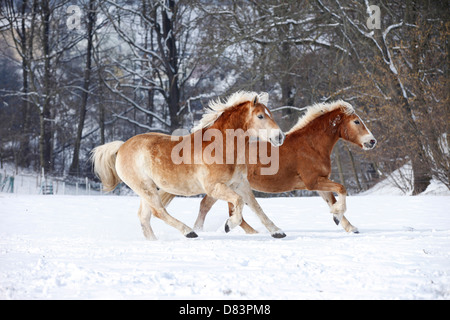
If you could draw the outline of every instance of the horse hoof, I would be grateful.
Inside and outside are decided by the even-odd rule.
[[[227,223],[226,223],[224,228],[226,233],[230,232],[230,227],[228,225],[228,220]]]
[[[336,225],[339,225],[340,222],[338,218],[334,217],[333,218],[333,219]]]
[[[184,236],[188,237],[186,238],[196,238],[199,236],[193,231],[190,232]]]
[[[286,234],[284,232],[280,231],[276,232],[270,235],[274,238],[278,238],[278,239],[286,237]]]
[[[360,233],[359,230],[357,230],[357,229],[352,232],[355,234],[359,234]]]

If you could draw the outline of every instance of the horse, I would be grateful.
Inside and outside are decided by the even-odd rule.
[[[307,111],[287,133],[284,144],[279,147],[279,156],[280,162],[278,172],[274,175],[261,175],[260,170],[264,165],[259,162],[255,164],[248,164],[248,180],[253,190],[269,193],[278,193],[305,189],[317,191],[321,197],[325,200],[329,207],[336,225],[340,223],[346,232],[359,233],[357,228],[352,225],[345,217],[347,192],[344,186],[329,179],[331,172],[331,154],[334,146],[339,139],[347,140],[365,150],[373,149],[376,144],[376,140],[362,120],[355,112],[353,106],[344,101],[340,100],[330,103],[322,103],[307,107]],[[217,200],[205,196],[201,203],[198,217],[194,226],[194,230],[202,230],[206,215]],[[256,233],[256,231],[243,220],[240,226],[248,233]],[[337,193],[338,200],[334,197],[333,192]]]
[[[231,214],[225,225],[225,229],[229,230],[241,224],[244,201],[253,205],[257,210],[257,215],[275,238],[285,237],[285,233],[271,221],[260,208],[255,199],[247,179],[247,168],[245,162],[227,161],[230,155],[236,155],[239,150],[237,144],[232,143],[231,148],[228,140],[226,150],[215,148],[214,160],[223,161],[211,161],[211,155],[207,157],[210,145],[216,141],[207,136],[208,131],[221,134],[224,142],[228,132],[232,129],[249,133],[245,141],[247,146],[251,137],[270,142],[273,146],[279,146],[283,143],[285,136],[273,118],[271,112],[266,106],[268,99],[267,93],[260,93],[240,91],[233,94],[223,103],[219,100],[210,102],[210,112],[203,115],[199,125],[193,133],[182,136],[174,136],[158,133],[146,133],[137,135],[126,141],[114,141],[94,148],[92,152],[94,171],[101,181],[105,191],[112,191],[122,181],[141,197],[138,215],[145,238],[149,240],[157,240],[150,224],[150,217],[154,215],[178,230],[187,238],[195,238],[199,236],[189,227],[169,214],[165,208],[166,200],[163,200],[165,194],[191,196],[206,193],[210,198],[224,200],[230,204]]]

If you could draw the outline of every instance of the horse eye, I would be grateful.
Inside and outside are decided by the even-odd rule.
[[[261,114],[257,116],[259,119],[263,119],[265,117]]]
[[[354,123],[358,125],[360,124],[360,121],[359,120],[355,120]]]

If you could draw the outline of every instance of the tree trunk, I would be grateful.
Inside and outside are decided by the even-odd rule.
[[[405,132],[408,136],[409,141],[408,142],[409,145],[408,150],[409,156],[412,162],[413,176],[413,195],[417,195],[423,192],[427,188],[430,183],[432,175],[428,157],[426,154],[425,150],[429,148],[426,138],[424,139],[423,133],[418,126],[415,120],[413,109],[408,99],[404,97],[399,83],[397,82],[395,86],[397,94],[400,98],[401,109],[406,119],[405,128]],[[421,99],[420,94],[417,100]]]
[[[100,136],[100,145],[106,144],[105,143],[105,109],[102,98],[103,96],[103,92],[101,84],[99,87],[100,102],[99,100],[99,116]]]
[[[343,172],[342,164],[339,152],[339,146],[338,148],[339,143],[338,142],[335,146],[334,150],[336,163],[337,163],[338,171],[340,182],[343,186],[345,182]]]
[[[159,39],[160,43],[168,49],[163,51],[168,51],[168,55],[165,57],[166,61],[166,67],[169,83],[169,90],[167,100],[171,122],[171,131],[180,128],[180,122],[178,113],[180,109],[180,92],[178,74],[178,56],[176,44],[176,40],[174,35],[173,20],[175,17],[175,0],[168,0],[166,4],[170,13],[170,18],[165,7],[162,8],[162,17],[163,33],[162,38]]]
[[[429,165],[428,167],[427,162],[423,161],[423,157],[419,155],[412,159],[413,181],[413,195],[417,195],[425,191],[430,183],[431,179],[431,175]]]
[[[50,58],[50,23],[51,13],[48,0],[44,0],[41,4],[41,9],[43,26],[42,37],[42,51],[44,59],[44,74],[43,85],[44,94],[42,106],[40,106],[40,136],[39,140],[40,158],[40,167],[44,168],[45,172],[50,172],[52,168],[51,140],[52,136],[52,132],[51,114],[50,110],[51,106],[51,81]]]
[[[22,92],[24,95],[22,107],[22,117],[23,121],[20,140],[20,146],[18,160],[18,164],[23,167],[28,167],[30,163],[29,129],[30,127],[30,107],[28,94],[29,90],[28,77],[29,77],[28,73],[29,63],[28,59],[30,59],[28,46],[29,42],[27,35],[27,31],[26,20],[22,18],[21,26],[21,30],[19,34],[21,42],[22,64],[22,83],[23,87]],[[28,1],[24,0],[22,4],[21,13],[24,17],[28,6]]]
[[[153,113],[154,109],[154,91],[153,89],[149,89],[148,92],[148,103],[147,110],[152,111]],[[152,115],[148,115],[148,121],[147,125],[150,127],[152,127],[153,120],[153,116]]]
[[[284,106],[294,106],[295,100],[295,87],[293,86],[294,82],[291,75],[290,76],[292,66],[291,51],[289,43],[282,43],[282,52],[281,57],[283,61],[282,64],[284,69],[281,80],[282,102]],[[282,111],[283,119],[286,119],[285,123],[286,128],[290,128],[297,122],[297,117],[294,117],[292,109],[287,108]]]
[[[357,182],[358,191],[361,191],[362,189],[362,187],[357,173],[355,161],[352,153],[349,147],[347,146],[345,146],[346,148],[351,161],[352,170],[355,178],[356,184]]]
[[[69,170],[69,174],[74,175],[79,175],[79,158],[81,143],[82,136],[82,132],[84,127],[86,112],[87,103],[89,95],[89,90],[91,74],[92,53],[93,41],[93,33],[96,15],[95,10],[95,0],[89,0],[89,7],[87,29],[87,44],[86,61],[86,65],[84,75],[84,81],[83,86],[82,99],[80,109],[79,119],[76,138],[75,142],[72,162]]]

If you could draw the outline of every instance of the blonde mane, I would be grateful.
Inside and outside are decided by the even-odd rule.
[[[208,105],[209,109],[202,117],[200,121],[190,132],[194,132],[203,128],[208,128],[222,115],[224,111],[230,108],[248,101],[253,101],[256,95],[258,97],[259,103],[267,105],[268,101],[268,93],[263,92],[259,94],[255,92],[243,91],[239,91],[234,93],[227,98],[225,102],[222,102],[220,98],[216,100],[211,100]]]
[[[318,103],[312,106],[307,107],[306,113],[301,117],[300,117],[298,121],[287,133],[288,134],[303,128],[315,119],[325,114],[333,111],[339,108],[347,115],[353,114],[355,111],[353,107],[348,103],[342,100],[338,100],[333,102],[327,103]]]

